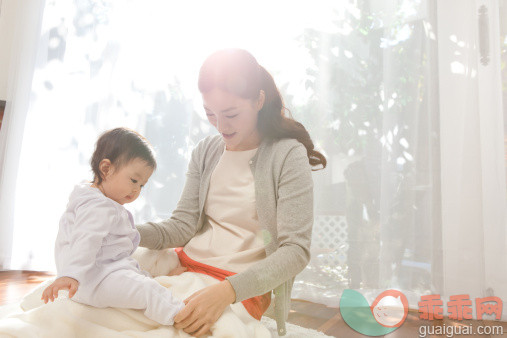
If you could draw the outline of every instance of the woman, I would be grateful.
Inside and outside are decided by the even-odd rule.
[[[279,335],[285,335],[285,322],[290,306],[290,296],[294,278],[308,264],[313,217],[313,197],[312,166],[326,166],[326,158],[315,149],[308,132],[302,125],[286,115],[282,99],[271,75],[245,50],[230,49],[215,52],[204,62],[199,75],[199,86],[208,120],[221,134],[203,139],[193,151],[188,168],[187,179],[181,198],[170,219],[160,222],[150,222],[137,227],[141,235],[141,246],[153,249],[180,247],[177,251],[182,265],[193,271],[211,274],[222,281],[199,291],[185,300],[186,306],[175,318],[175,327],[195,336],[206,334],[228,305],[242,301],[249,313],[258,319],[269,305],[271,290],[275,290],[274,306]]]

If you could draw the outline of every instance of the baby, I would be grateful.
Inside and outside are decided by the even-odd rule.
[[[156,163],[153,151],[146,139],[134,131],[124,128],[117,128],[103,133],[98,140],[91,161],[94,178],[93,183],[84,183],[76,186],[70,196],[67,208],[60,221],[55,247],[55,256],[58,279],[45,289],[41,298],[46,303],[58,296],[58,290],[69,289],[69,296],[75,301],[97,307],[112,307],[142,309],[147,317],[161,324],[170,325],[174,324],[174,317],[184,306],[183,302],[174,298],[171,292],[152,279],[148,272],[141,270],[136,260],[131,257],[140,242],[140,236],[134,225],[132,215],[122,204],[134,202],[156,167]],[[176,274],[183,271],[169,273]]]

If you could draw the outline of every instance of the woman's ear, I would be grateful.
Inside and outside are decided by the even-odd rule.
[[[113,171],[113,167],[111,161],[108,159],[103,159],[99,164],[99,170],[101,174],[102,178],[102,180],[105,180]]]
[[[260,90],[258,99],[256,101],[256,110],[259,111],[262,109],[265,102],[265,92],[262,90]]]

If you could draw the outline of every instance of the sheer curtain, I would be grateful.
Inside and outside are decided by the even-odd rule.
[[[317,135],[323,135],[323,146],[331,163],[330,170],[317,174],[316,217],[314,233],[312,262],[299,279],[294,296],[338,307],[341,292],[346,288],[360,289],[370,302],[382,291],[389,288],[401,289],[407,296],[412,307],[416,307],[421,294],[430,294],[442,276],[442,263],[436,256],[441,251],[440,190],[438,55],[435,1],[366,1],[350,5],[338,21],[339,31],[330,34],[311,30],[310,39],[306,44],[317,61],[316,79],[313,83],[317,95],[313,97],[316,111],[328,113]]]
[[[17,186],[20,155],[20,151],[24,134],[25,120],[31,101],[31,89],[33,76],[42,51],[38,46],[40,35],[42,14],[44,9],[44,1],[4,1],[1,5],[1,15],[15,17],[16,19],[9,22],[14,24],[7,27],[16,38],[11,40],[13,45],[3,47],[10,52],[10,70],[8,75],[7,102],[5,114],[0,132],[0,269],[9,267],[13,249],[13,235],[15,224],[15,214],[14,210],[17,204]]]
[[[501,38],[500,23],[505,27],[505,2],[489,1],[477,1],[465,2],[452,1],[439,3],[439,35],[446,38],[450,43],[439,45],[441,150],[442,214],[442,250],[444,273],[442,294],[469,294],[473,297],[496,296],[507,300],[507,241],[505,166],[503,142],[503,127],[507,109],[502,105],[501,50],[506,48],[505,29]]]
[[[2,127],[0,223],[3,268],[53,269],[53,243],[60,217],[73,184],[92,177],[88,165],[96,137],[104,130],[121,125],[139,129],[156,147],[159,167],[139,200],[129,206],[138,222],[168,217],[175,206],[183,186],[188,157],[194,143],[213,132],[205,118],[196,86],[197,72],[204,57],[222,47],[240,47],[249,50],[273,74],[294,117],[306,125],[317,146],[328,158],[328,168],[315,173],[315,219],[311,263],[297,278],[293,297],[338,307],[341,292],[347,288],[359,289],[370,301],[382,291],[392,287],[404,292],[415,309],[422,294],[439,293],[444,297],[467,292],[472,296],[496,295],[506,300],[505,167],[503,156],[503,116],[500,54],[506,43],[500,40],[499,1],[364,0],[320,1],[311,4],[289,1],[244,3],[230,1],[179,3],[133,0],[121,2],[84,0],[74,1],[46,0],[43,12],[32,3],[26,5],[42,17],[40,28],[34,19],[28,21],[37,42],[22,38],[17,41],[37,48],[30,53],[37,62],[30,69],[21,59],[18,68],[30,74],[11,78],[12,87],[21,79],[28,84],[7,102],[6,128]],[[482,66],[479,46],[487,40],[489,64]],[[478,12],[483,4],[487,10],[487,21]]]

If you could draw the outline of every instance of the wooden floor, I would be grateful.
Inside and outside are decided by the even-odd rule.
[[[304,301],[293,300],[288,322],[301,326],[314,329],[322,332],[330,336],[351,338],[360,337],[366,337],[351,329],[342,319],[337,308],[330,308],[323,305]],[[473,334],[469,335],[462,335],[462,337],[470,338],[481,337],[489,337],[493,338],[502,337],[507,337],[507,322],[479,321],[475,320],[465,321],[454,321],[447,318],[443,320],[424,321],[419,319],[419,314],[415,311],[410,311],[405,322],[400,328],[384,337],[389,338],[398,338],[420,337],[420,327],[423,326],[429,327],[434,326],[436,330],[438,326],[442,327],[455,326],[472,326],[475,331],[478,326],[502,326],[504,334],[500,335]],[[52,273],[24,271],[0,271],[0,305],[8,304],[17,302],[28,292],[47,279],[53,277]],[[428,335],[425,337],[447,337],[443,334],[441,335]]]

